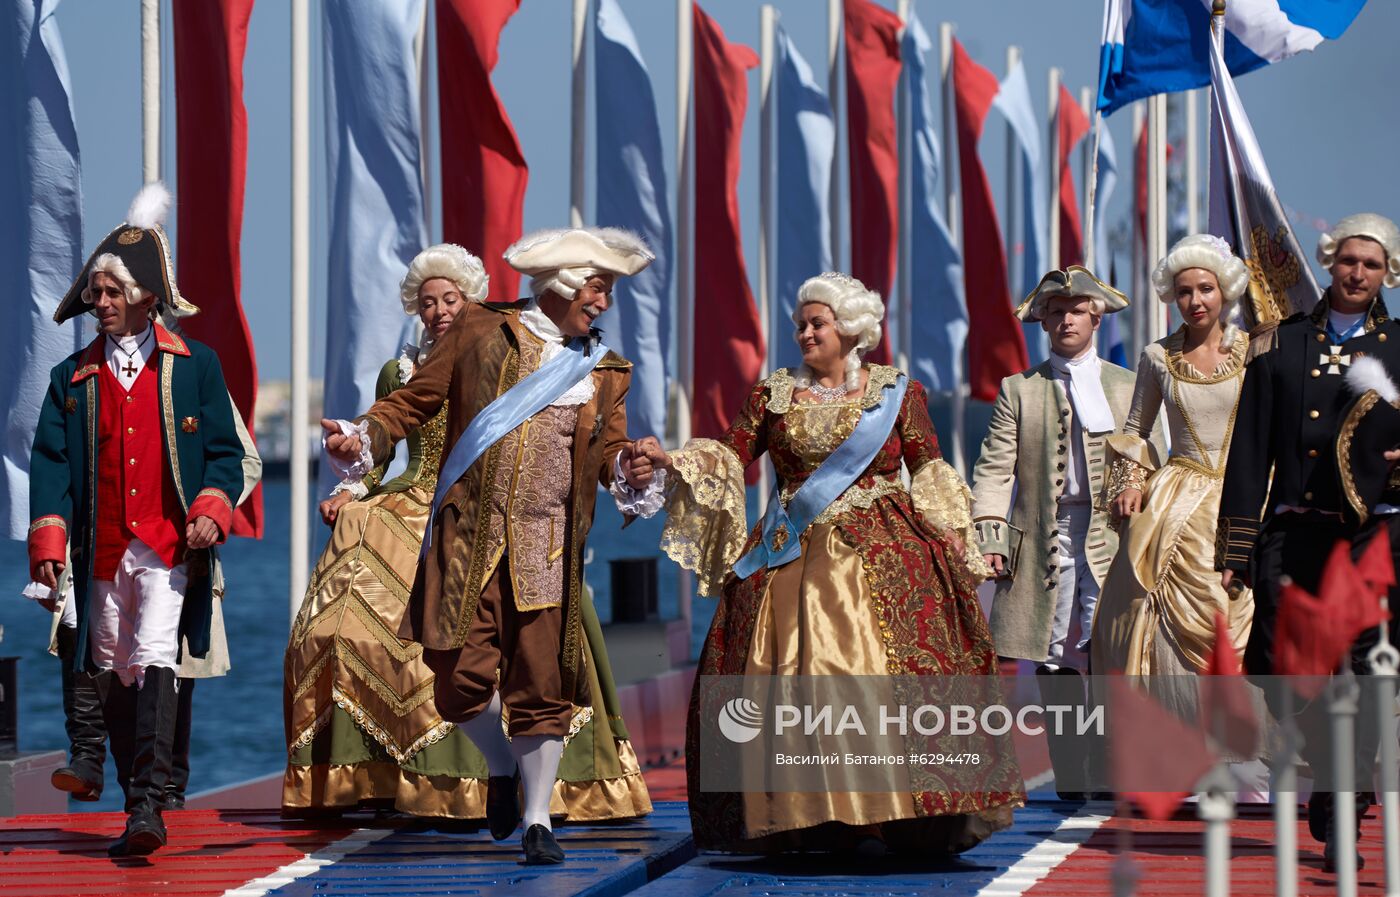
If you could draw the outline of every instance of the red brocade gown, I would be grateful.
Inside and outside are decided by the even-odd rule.
[[[706,764],[725,762],[723,741],[699,734],[706,676],[996,677],[996,653],[975,589],[988,572],[980,555],[963,556],[962,545],[977,545],[971,526],[969,491],[957,473],[941,457],[922,385],[911,380],[891,434],[866,471],[801,534],[800,558],[739,580],[731,571],[735,561],[760,541],[761,524],[746,536],[744,469],[767,451],[776,471],[783,503],[854,429],[864,411],[878,406],[900,373],[892,367],[870,364],[866,393],[852,402],[794,402],[795,377],[785,368],[756,385],[729,431],[719,440],[695,439],[675,453],[662,546],[673,559],[698,575],[700,593],[720,597],[703,649],[686,729],[690,818],[697,843],[703,849],[750,853],[848,848],[875,837],[894,849],[949,852],[965,850],[1011,822],[1011,809],[1024,803],[1023,786],[1009,737],[982,742],[992,748],[976,768],[958,770],[954,786],[947,772],[910,767],[904,790],[721,791],[703,782]],[[905,487],[900,467],[907,467],[911,486]]]

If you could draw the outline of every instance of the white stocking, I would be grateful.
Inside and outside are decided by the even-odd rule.
[[[524,790],[523,827],[528,830],[531,825],[538,824],[552,830],[549,813],[550,799],[552,795],[564,746],[562,737],[556,736],[516,736],[510,742],[511,750],[519,766]]]
[[[499,692],[495,692],[486,708],[473,718],[457,725],[484,756],[491,776],[512,776],[516,769],[516,762],[502,728],[502,704]]]

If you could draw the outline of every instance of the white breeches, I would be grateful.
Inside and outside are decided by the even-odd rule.
[[[124,685],[143,684],[145,667],[154,666],[178,670],[179,624],[187,583],[187,571],[184,563],[168,569],[155,552],[139,541],[133,539],[123,555],[114,581],[93,581],[90,590],[89,638],[91,659],[99,669],[113,670]]]
[[[1100,589],[1094,578],[1084,551],[1092,510],[1089,505],[1062,505],[1057,512],[1058,548],[1055,559],[1058,582],[1050,645],[1046,661],[1048,666],[1073,668],[1083,672],[1087,669],[1086,647],[1092,631],[1092,623]]]

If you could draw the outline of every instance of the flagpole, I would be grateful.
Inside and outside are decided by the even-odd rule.
[[[913,321],[912,298],[912,193],[911,92],[907,67],[902,65],[897,87],[896,102],[897,146],[896,151],[898,161],[897,202],[898,237],[897,242],[897,275],[898,344],[895,348],[897,363],[902,370],[911,372],[913,345],[912,335]],[[902,46],[912,7],[912,0],[898,0],[897,13],[901,21],[900,42]]]
[[[773,215],[775,210],[774,147],[775,103],[773,93],[773,61],[775,50],[775,34],[776,10],[772,4],[764,4],[760,10],[760,113],[759,122],[760,144],[759,250],[758,257],[758,307],[765,349],[761,370],[764,376],[771,372],[773,364],[774,300],[774,242]],[[766,458],[760,465],[758,488],[760,496],[769,496],[773,472]]]
[[[838,270],[843,269],[844,253],[841,182],[843,151],[845,136],[845,105],[841,87],[841,43],[844,9],[842,0],[828,0],[828,46],[827,51],[828,73],[828,97],[831,109],[834,132],[833,156],[829,179],[829,206],[831,253],[832,267]]]
[[[1051,67],[1048,73],[1048,119],[1047,162],[1050,175],[1049,181],[1048,254],[1047,267],[1053,269],[1060,268],[1060,229],[1059,200],[1062,178],[1059,142],[1059,106],[1062,72],[1058,67]]]
[[[292,57],[291,140],[292,171],[291,176],[291,388],[289,421],[290,487],[289,607],[291,620],[295,620],[305,591],[309,565],[309,415],[309,372],[310,344],[309,307],[310,279],[309,265],[310,249],[309,201],[310,195],[310,147],[309,0],[291,0]]]
[[[589,0],[572,0],[572,81],[570,203],[569,218],[572,227],[581,227],[584,222],[586,143],[587,133],[587,53],[586,28]]]
[[[160,91],[161,87],[160,0],[141,0],[140,14],[141,50],[142,163],[143,183],[153,183],[161,178],[160,110]]]
[[[1185,181],[1187,234],[1195,234],[1201,231],[1200,217],[1199,184],[1200,165],[1199,154],[1199,114],[1198,110],[1200,89],[1185,91]]]
[[[1089,87],[1085,86],[1080,90],[1080,106],[1091,126],[1091,132],[1083,142],[1082,152],[1083,190],[1083,265],[1092,272],[1097,261],[1094,232],[1097,171],[1097,154],[1099,146],[1100,119],[1093,107],[1093,98]],[[1107,268],[1101,273],[1107,278]]]
[[[1143,294],[1145,285],[1146,250],[1145,217],[1139,217],[1137,204],[1139,192],[1143,187],[1138,181],[1146,177],[1146,171],[1140,171],[1137,163],[1139,146],[1146,126],[1146,102],[1134,102],[1132,106],[1132,173],[1133,193],[1131,223],[1130,283],[1134,297],[1139,300],[1133,309],[1132,326],[1132,357],[1136,357],[1146,346],[1146,335],[1148,331],[1147,317],[1150,312],[1150,306]]]
[[[694,358],[693,235],[694,213],[692,200],[694,169],[692,86],[693,52],[693,0],[676,0],[676,43],[677,75],[676,82],[677,142],[675,222],[676,258],[676,323],[679,375],[677,388],[676,421],[677,445],[682,447],[691,439],[694,378]],[[684,624],[688,639],[691,631],[693,578],[684,568],[677,566],[678,615]]]
[[[1166,95],[1160,94],[1147,99],[1148,158],[1147,163],[1148,184],[1147,197],[1147,248],[1145,266],[1149,269],[1166,254],[1167,244],[1166,175]],[[1146,315],[1148,324],[1144,334],[1144,344],[1156,341],[1166,335],[1165,309],[1154,309]]]
[[[1017,131],[1008,121],[1006,128],[1006,204],[1004,222],[1008,252],[1008,276],[1010,280],[1012,294],[1016,295],[1025,281],[1026,247],[1022,243],[1022,251],[1018,253],[1014,250],[1026,228],[1018,226],[1017,217],[1018,205],[1025,209],[1030,210],[1029,202],[1034,202],[1029,185],[1021,183]],[[1021,60],[1022,51],[1019,46],[1009,45],[1006,51],[1006,76],[1009,77]]]
[[[959,198],[952,173],[952,160],[956,157],[954,149],[955,117],[955,102],[952,73],[953,49],[953,24],[943,21],[939,27],[939,39],[942,117],[942,133],[944,168],[943,176],[946,202],[946,222],[955,247],[961,248],[962,236],[959,212]],[[966,381],[966,358],[958,367],[962,374],[950,392],[951,405],[952,463],[961,476],[966,477],[968,472],[965,449],[966,435],[966,403],[968,392]]]
[[[431,118],[430,98],[428,88],[430,74],[428,67],[430,57],[428,44],[429,40],[429,5],[425,2],[414,46],[418,78],[419,112],[420,176],[422,184],[422,213],[424,228],[430,243],[434,242],[434,227],[431,182],[431,162],[434,143],[429,125]]]

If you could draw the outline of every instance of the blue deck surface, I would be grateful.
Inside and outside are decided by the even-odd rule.
[[[517,838],[496,844],[486,833],[464,834],[441,832],[417,822],[353,853],[337,863],[271,892],[279,897],[375,895],[523,895],[527,897],[616,897],[627,894],[643,897],[701,897],[722,892],[727,897],[751,895],[889,897],[935,894],[951,897],[976,894],[1039,843],[1052,836],[1057,826],[1076,808],[1052,802],[1036,802],[1017,813],[1014,826],[958,858],[925,861],[913,858],[865,859],[818,854],[752,858],[713,854],[696,856],[684,802],[661,802],[645,822],[616,825],[561,826],[556,833],[568,856],[559,867],[525,867]]]

